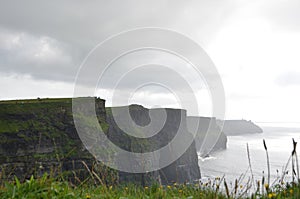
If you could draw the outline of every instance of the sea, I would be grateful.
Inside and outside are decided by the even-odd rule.
[[[233,184],[237,178],[242,183],[246,183],[253,175],[254,182],[261,181],[264,175],[265,179],[265,183],[267,181],[268,171],[266,152],[263,143],[263,139],[265,140],[268,151],[270,166],[270,185],[278,183],[284,172],[285,174],[284,182],[292,180],[292,166],[291,161],[288,161],[291,155],[293,148],[293,143],[292,139],[299,143],[297,150],[299,162],[300,160],[300,123],[256,123],[263,129],[263,133],[257,134],[249,134],[238,136],[228,136],[227,149],[211,153],[209,157],[203,158],[199,157],[199,164],[202,176],[202,180],[213,179],[217,177],[224,177],[228,183]],[[247,144],[249,149],[249,157],[248,159]],[[249,160],[250,158],[251,170],[249,166]]]

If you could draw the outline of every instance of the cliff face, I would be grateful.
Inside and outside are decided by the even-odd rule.
[[[227,138],[225,134],[220,129],[215,118],[205,117],[187,117],[187,123],[189,130],[196,130],[197,135],[195,141],[196,139],[196,147],[198,152],[200,152],[201,156],[206,156],[210,152],[219,150],[226,149],[227,142]]]
[[[21,180],[27,178],[32,175],[40,175],[45,172],[63,173],[70,174],[70,178],[75,176],[84,179],[89,175],[82,161],[95,169],[99,167],[100,177],[108,183],[113,183],[118,180],[123,181],[134,181],[140,183],[145,183],[155,180],[161,180],[162,183],[191,181],[200,178],[200,173],[198,165],[198,161],[194,142],[180,158],[170,165],[162,170],[145,174],[132,174],[121,172],[117,172],[107,168],[99,163],[95,164],[95,159],[85,148],[79,138],[74,124],[72,112],[72,99],[37,99],[35,100],[27,100],[5,101],[0,102],[0,155],[1,175],[5,174],[11,176],[15,175]],[[96,110],[98,121],[110,140],[127,151],[144,152],[140,150],[152,151],[156,150],[166,145],[176,134],[182,110],[167,109],[167,121],[160,133],[148,139],[135,138],[124,133],[114,122],[111,116],[111,109],[108,108],[108,115],[106,112],[104,100],[96,98]],[[139,106],[131,106],[131,115],[136,123],[143,126],[149,124],[149,110]]]
[[[259,126],[255,124],[251,121],[243,120],[225,120],[224,123],[223,130],[226,135],[230,135],[230,136],[247,134],[262,133],[263,131]]]
[[[115,113],[121,113],[126,110],[127,107],[115,107],[107,109],[107,120],[110,126],[109,133],[109,139],[126,150],[131,151],[140,152],[141,146],[139,145],[143,145],[143,150],[150,151],[157,150],[167,145],[174,137],[178,131],[180,122],[184,129],[185,136],[193,136],[187,131],[186,120],[186,111],[177,109],[166,109],[166,121],[162,128],[158,128],[154,126],[147,131],[136,133],[145,134],[150,133],[150,131],[160,130],[156,134],[148,138],[137,138],[129,135],[119,128],[112,116],[112,111]],[[180,158],[168,166],[155,172],[150,173],[147,175],[155,179],[159,179],[164,184],[175,182],[189,182],[200,179],[200,170],[198,164],[198,159],[194,141],[190,147],[186,150]],[[151,120],[148,112],[151,111],[151,115],[153,115],[153,119],[158,118],[162,109],[152,109],[150,110],[138,105],[131,105],[129,108],[129,112],[131,117],[136,124],[140,126],[146,126],[150,124]],[[131,174],[122,172],[120,175],[120,180],[135,179],[142,179],[145,177],[141,174]],[[124,125],[126,131],[137,131],[137,130],[128,125],[127,119],[121,116],[118,119],[118,114],[114,114],[114,118]],[[172,144],[169,149],[172,154]],[[162,162],[165,160],[161,159],[158,162]],[[185,144],[183,139],[181,144]],[[160,154],[160,159],[164,155]]]
[[[72,99],[38,99],[34,100],[27,100],[5,101],[0,102],[0,157],[1,171],[11,176],[15,175],[21,179],[26,178],[31,175],[38,175],[44,172],[50,172],[58,173],[72,171],[76,172],[79,177],[84,174],[86,170],[81,162],[84,161],[89,167],[94,162],[93,157],[85,149],[77,134],[73,121],[72,112]],[[108,125],[103,122],[105,120],[105,109],[104,105],[105,101],[101,99],[96,99],[96,104],[98,115],[101,120],[103,126]]]

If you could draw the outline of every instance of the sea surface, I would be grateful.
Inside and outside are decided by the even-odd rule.
[[[251,134],[239,136],[228,136],[227,148],[228,149],[212,153],[210,157],[204,158],[199,157],[199,164],[203,180],[208,179],[225,176],[228,183],[233,182],[243,176],[243,182],[245,182],[253,175],[255,180],[262,180],[262,176],[267,177],[267,162],[266,153],[263,144],[263,139],[265,139],[268,150],[270,162],[270,172],[271,176],[270,185],[281,177],[293,149],[292,138],[294,138],[299,144],[297,151],[299,162],[300,160],[300,128],[299,124],[285,124],[259,123],[257,124],[263,128],[264,133],[258,134]],[[287,167],[288,173],[285,178],[285,181],[291,181],[291,171],[292,167],[291,162]],[[250,159],[252,170],[252,175],[249,168],[249,162],[247,154],[247,142],[249,147]]]

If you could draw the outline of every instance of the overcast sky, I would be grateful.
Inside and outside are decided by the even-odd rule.
[[[193,39],[206,51],[215,64],[221,76],[224,86],[226,97],[226,119],[239,119],[243,118],[258,121],[289,122],[300,122],[300,55],[300,1],[296,0],[235,0],[214,0],[176,1],[172,0],[146,1],[137,0],[133,1],[54,1],[4,1],[0,0],[0,100],[45,97],[72,97],[75,79],[78,68],[91,49],[110,36],[126,30],[141,27],[159,27],[175,30]],[[143,91],[134,93],[130,102],[147,105],[180,106],[173,96],[162,88],[150,88],[144,87]],[[198,102],[203,109],[202,115],[210,115],[210,103],[206,91],[199,91],[198,95],[203,95],[203,101]],[[111,88],[105,86],[96,90],[96,94],[103,98],[107,98],[111,93]],[[174,78],[163,71],[158,72],[161,77]],[[130,63],[130,55],[123,62]],[[148,56],[153,55],[153,60],[156,55],[149,52]],[[181,92],[179,83],[177,92]],[[110,73],[114,74],[118,67]],[[132,60],[139,58],[131,56]],[[175,64],[170,60],[169,65]]]

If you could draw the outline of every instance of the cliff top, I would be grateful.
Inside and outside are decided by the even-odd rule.
[[[74,98],[37,98],[35,99],[25,99],[7,100],[0,100],[0,105],[3,104],[26,104],[43,103],[71,103],[73,99]],[[80,97],[76,99],[93,98],[95,98],[97,100],[105,101],[105,100],[98,97]]]

